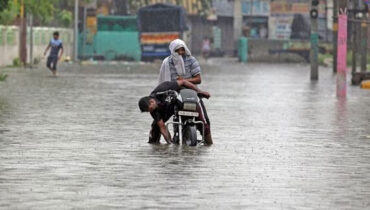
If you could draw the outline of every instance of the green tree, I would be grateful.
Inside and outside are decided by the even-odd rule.
[[[4,1],[1,3],[0,16],[0,24],[8,25],[8,24],[12,23],[17,16],[19,12],[19,5],[13,1],[4,0],[0,0],[0,1]]]
[[[8,6],[8,4],[9,0],[0,0],[0,12],[7,8]]]
[[[71,11],[64,10],[60,10],[62,11],[59,11],[58,18],[60,22],[64,27],[68,27],[72,25],[71,24],[73,20],[73,16]]]
[[[43,23],[48,23],[53,20],[54,15],[57,11],[54,6],[60,1],[57,0],[24,0],[24,4],[26,13],[28,14],[32,14],[36,20],[38,20]],[[20,2],[20,0],[18,0],[18,5]]]
[[[24,3],[25,13],[33,15],[35,20],[37,20],[42,23],[49,23],[54,17],[58,7],[57,6],[60,0],[22,0],[24,1],[19,0],[15,1],[11,0],[0,0],[0,7],[1,5],[0,14],[0,24],[11,24],[20,13],[20,9],[22,1]]]
[[[70,10],[63,9],[57,11],[58,22],[64,26],[65,27],[70,27],[73,21],[73,15],[72,8],[74,8],[75,2],[75,0],[68,0],[64,1],[62,0],[58,0],[53,4],[58,4],[63,3],[61,4],[65,7],[63,8],[70,8]],[[79,6],[81,7],[92,2],[92,0],[79,0]]]

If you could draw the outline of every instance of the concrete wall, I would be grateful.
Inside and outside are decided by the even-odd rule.
[[[12,64],[12,60],[17,57],[19,57],[19,44],[18,46],[19,40],[19,28],[14,26],[5,27],[1,26],[0,29],[0,66],[8,65]]]
[[[63,41],[64,49],[64,56],[72,57],[73,49],[73,30],[64,28],[57,28],[37,27],[33,27],[33,58],[42,58],[45,49],[52,37],[52,33],[55,31],[59,31],[61,40]],[[0,66],[12,65],[14,59],[19,57],[19,26],[0,26]],[[30,27],[27,30],[27,61],[30,62]]]
[[[248,61],[255,62],[308,62],[305,58],[297,54],[287,52],[290,50],[299,50],[303,49],[310,50],[310,45],[309,41],[291,40],[287,41],[281,40],[270,40],[252,39],[248,39]],[[279,53],[279,51],[283,51]]]

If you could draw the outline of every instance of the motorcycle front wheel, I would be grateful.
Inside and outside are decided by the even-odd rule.
[[[185,125],[183,129],[183,144],[187,145],[188,146],[196,146],[197,144],[197,138],[196,127],[193,125]]]

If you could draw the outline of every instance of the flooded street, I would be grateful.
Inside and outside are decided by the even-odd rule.
[[[50,73],[44,69],[23,70],[7,69],[9,76],[6,82],[0,82],[0,209],[231,209],[370,209],[370,92],[353,86],[348,86],[348,99],[338,100],[335,95],[335,77],[331,72],[331,68],[321,68],[318,82],[310,82],[309,64],[241,64],[211,60],[209,65],[203,65],[203,82],[201,88],[210,92],[213,97],[205,101],[212,125],[214,145],[210,147],[200,146],[193,148],[171,145],[147,145],[151,119],[150,115],[140,113],[137,104],[139,98],[149,94],[156,84],[159,65],[89,65],[80,67],[64,65],[57,78],[49,77]]]

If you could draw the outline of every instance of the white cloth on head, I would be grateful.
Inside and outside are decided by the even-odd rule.
[[[184,61],[182,57],[176,52],[174,52],[178,49],[183,47],[185,50],[185,54],[190,57],[191,53],[190,51],[183,40],[177,39],[175,40],[174,40],[170,43],[169,47],[171,54],[171,55],[164,59],[160,71],[159,80],[159,84],[166,81],[171,81],[171,76],[169,63],[169,59],[173,59],[171,60],[173,61],[178,75],[185,75],[185,70]]]
[[[159,83],[157,84],[160,84],[166,81],[171,81],[171,76],[169,62],[169,57],[167,57],[163,60],[160,70],[159,79]]]

